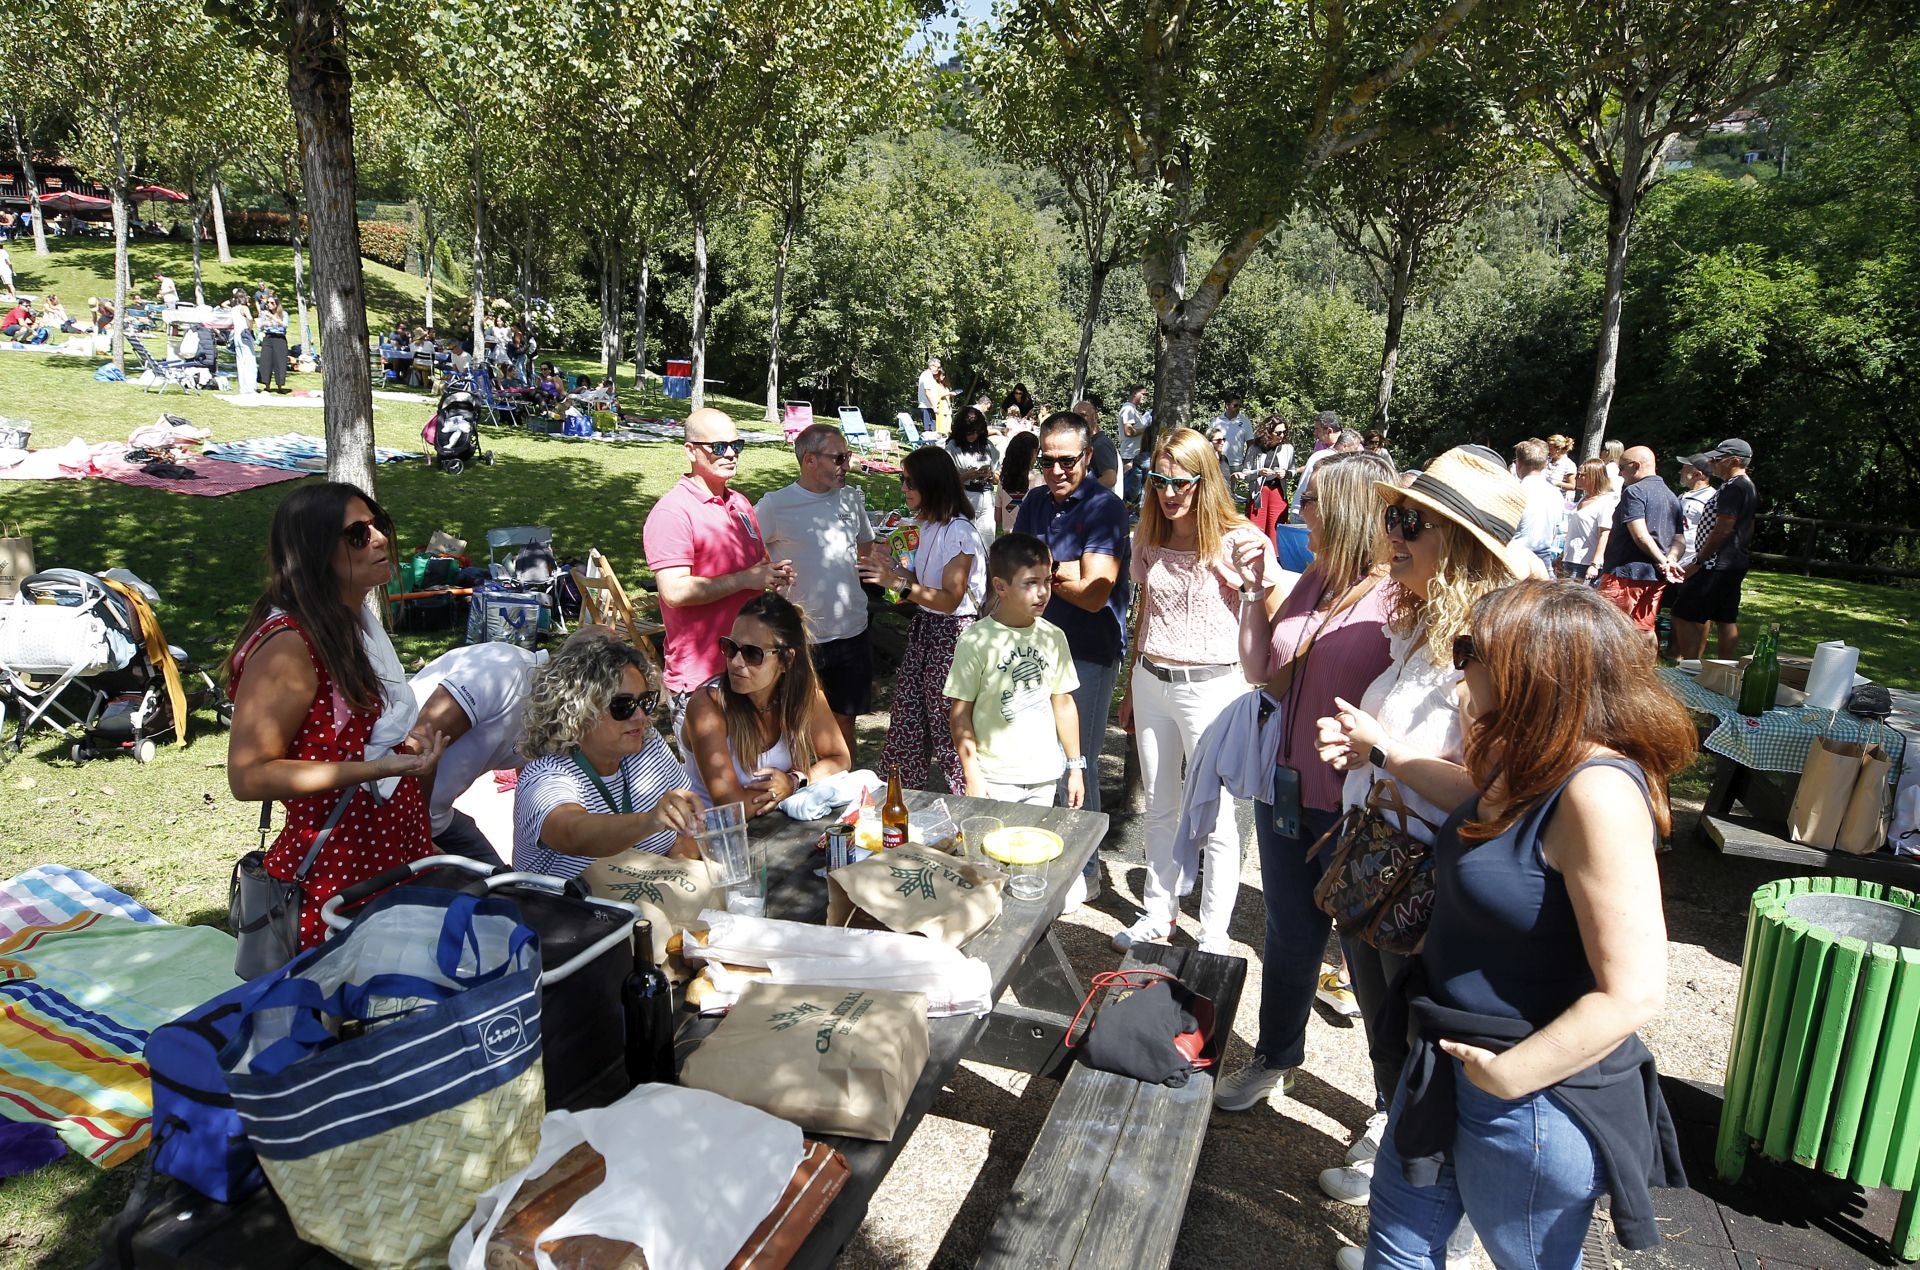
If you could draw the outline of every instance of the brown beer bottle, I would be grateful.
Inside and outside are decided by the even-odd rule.
[[[909,813],[904,799],[898,771],[897,767],[890,769],[886,797],[881,809],[882,847],[889,850],[907,845],[909,834]]]

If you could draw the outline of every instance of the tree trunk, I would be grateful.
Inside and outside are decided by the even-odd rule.
[[[301,357],[312,357],[315,353],[311,337],[306,291],[304,260],[304,236],[300,227],[301,215],[297,203],[290,230],[295,297],[300,335]]]
[[[195,195],[189,203],[191,223],[192,263],[194,282],[195,303],[199,306],[206,305],[202,264],[202,223],[203,211],[200,199]]]
[[[234,262],[230,249],[225,215],[224,200],[220,179],[217,170],[213,175],[210,192],[210,201],[216,247],[217,259],[222,265]]]
[[[706,209],[703,204],[690,207],[693,219],[695,264],[692,297],[691,322],[691,369],[692,375],[690,409],[703,408],[706,360],[707,297],[708,258],[706,232]]]
[[[646,369],[648,292],[650,280],[650,256],[648,250],[643,246],[640,257],[640,265],[636,285],[635,366],[635,390],[644,393],[644,377]]]
[[[532,327],[531,303],[533,283],[533,255],[534,227],[530,203],[522,203],[522,229],[519,265],[519,297],[522,323],[531,335]]]
[[[1075,359],[1071,398],[1076,403],[1085,397],[1092,342],[1108,275],[1116,265],[1112,258],[1090,260],[1089,288],[1086,305],[1081,318],[1079,342]]]
[[[127,194],[130,187],[130,173],[122,122],[115,116],[109,123],[111,142],[115,160],[115,181],[111,194],[115,244],[114,317],[112,327],[112,358],[114,365],[125,373],[125,354],[126,306],[130,280],[128,253],[129,213]]]
[[[1598,457],[1604,437],[1617,384],[1617,367],[1627,253],[1639,192],[1625,181],[1616,189],[1609,210],[1602,320],[1595,356],[1592,391],[1583,429],[1580,452],[1583,459]]]
[[[35,252],[36,256],[45,257],[50,255],[40,198],[40,190],[36,173],[25,140],[25,136],[17,111],[9,115],[16,154],[27,186],[29,201],[32,211]]]
[[[424,321],[431,330],[435,325],[435,282],[437,247],[437,234],[434,228],[431,209],[422,203],[421,207],[422,273],[425,285],[424,294]]]
[[[1158,324],[1153,417],[1156,438],[1165,436],[1175,429],[1188,426],[1191,418],[1199,355],[1205,324],[1184,320]]]
[[[771,424],[781,419],[779,372],[780,329],[785,279],[792,241],[795,235],[800,213],[797,204],[790,201],[785,212],[782,236],[778,251],[772,296],[767,381],[766,421]]]
[[[1373,426],[1384,434],[1391,432],[1390,407],[1400,350],[1405,316],[1409,301],[1415,262],[1411,245],[1402,240],[1393,262],[1387,309],[1385,334],[1373,422]]]
[[[484,365],[486,352],[484,324],[485,317],[484,270],[485,265],[484,244],[483,161],[477,125],[469,118],[469,153],[468,158],[473,227],[471,250],[470,286],[472,306],[472,356],[476,367]]]
[[[624,302],[623,249],[617,241],[609,239],[601,244],[602,259],[600,275],[602,361],[604,372],[609,376],[615,376],[619,367],[623,342],[623,306]]]

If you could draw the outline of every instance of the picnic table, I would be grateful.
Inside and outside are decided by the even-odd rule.
[[[1009,825],[1038,825],[1059,834],[1066,845],[1060,858],[1028,870],[1047,877],[1046,895],[1032,903],[1007,897],[1001,917],[964,949],[990,966],[996,1000],[1011,988],[1018,1002],[1002,1001],[988,1018],[961,1016],[929,1020],[930,1054],[893,1139],[883,1143],[810,1133],[843,1153],[850,1171],[846,1184],[791,1264],[796,1267],[829,1267],[860,1224],[876,1190],[963,1057],[1036,1072],[1058,1070],[1067,1058],[1062,1042],[1084,992],[1050,928],[1062,911],[1066,890],[1107,833],[1106,814],[907,791],[909,809],[922,809],[944,796],[956,822],[975,815],[993,815]],[[106,1238],[126,1249],[134,1266],[203,1270],[270,1263],[284,1270],[335,1270],[345,1263],[295,1237],[283,1207],[266,1190],[235,1207],[222,1206],[189,1193],[169,1197],[147,1210],[137,1229],[126,1235],[110,1227]],[[767,916],[819,923],[826,915],[826,881],[813,872],[824,864],[825,854],[814,847],[829,821],[791,822],[776,813],[753,825],[753,840],[764,847],[769,880]],[[717,1026],[719,1020],[686,1016],[676,1045],[682,1055]]]

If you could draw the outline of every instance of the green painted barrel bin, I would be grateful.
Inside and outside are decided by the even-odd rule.
[[[1888,1187],[1904,1192],[1893,1240],[1894,1255],[1908,1262],[1920,1255],[1920,1222],[1915,1203],[1920,1134],[1920,897],[1908,890],[1852,878],[1788,878],[1759,887],[1753,894],[1716,1156],[1716,1171],[1725,1180],[1738,1181],[1752,1145],[1772,1160],[1789,1161],[1868,1187]]]

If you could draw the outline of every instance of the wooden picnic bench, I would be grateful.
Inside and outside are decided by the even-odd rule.
[[[1214,1076],[1231,1029],[1247,971],[1246,960],[1160,944],[1140,944],[1132,948],[1121,969],[1162,967],[1216,1004],[1214,1037],[1204,1055],[1215,1065],[1196,1073],[1181,1088],[1153,1085],[1076,1063],[1069,1071],[976,1263],[992,1270],[1029,1270],[1034,1267],[1074,1267],[1083,1270],[1170,1265],[1212,1109]]]

